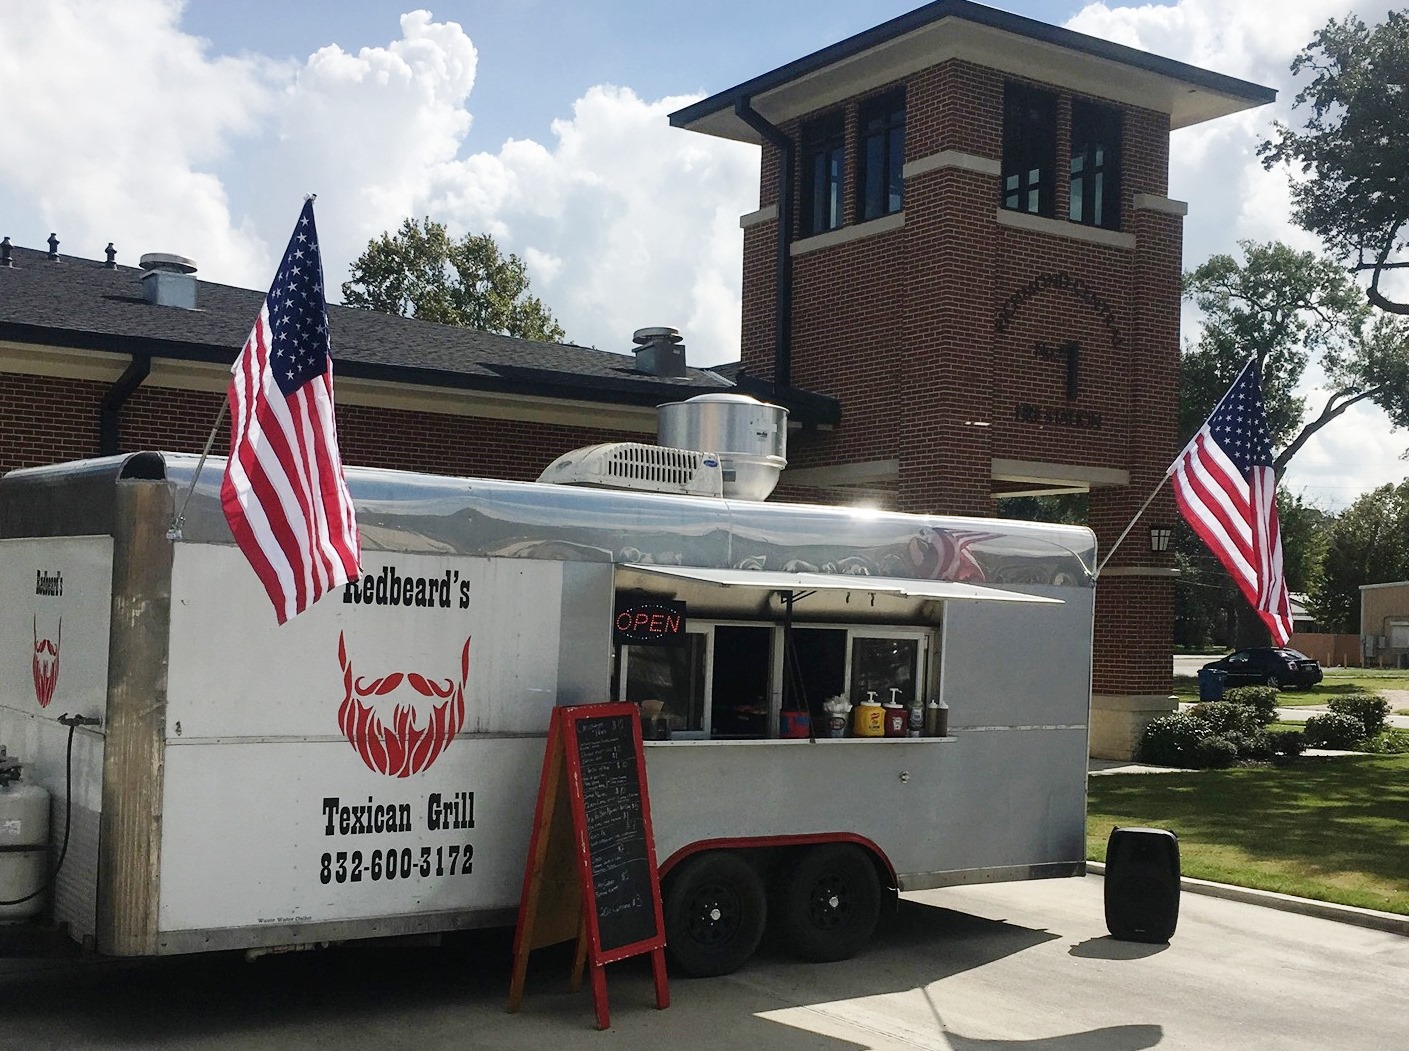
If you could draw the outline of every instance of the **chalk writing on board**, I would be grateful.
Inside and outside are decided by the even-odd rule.
[[[634,740],[632,717],[625,715],[574,720],[581,773],[589,858],[602,949],[610,949],[656,937],[654,904],[651,889],[651,874],[641,796],[642,782]]]

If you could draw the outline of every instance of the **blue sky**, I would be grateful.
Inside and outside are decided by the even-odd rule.
[[[483,149],[509,138],[543,136],[564,105],[598,83],[625,84],[646,99],[690,93],[710,94],[921,6],[916,0],[678,0],[454,0],[429,6],[436,18],[458,21],[472,37],[481,57],[475,88],[475,124],[466,143]],[[190,32],[207,37],[221,53],[248,51],[298,58],[332,42],[348,52],[382,44],[395,32],[399,15],[413,6],[372,0],[190,0],[182,25]],[[1083,5],[1036,0],[995,6],[1058,25]]]
[[[576,343],[626,351],[634,328],[670,323],[683,331],[691,364],[708,366],[738,358],[741,245],[738,217],[757,208],[758,150],[668,127],[667,113],[920,6],[915,0],[711,0],[453,0],[424,9],[382,0],[0,0],[0,235],[36,248],[54,231],[65,253],[97,259],[112,240],[124,264],[154,250],[195,258],[203,278],[256,288],[266,285],[305,192],[316,191],[327,278],[335,291],[368,240],[409,216],[433,216],[457,233],[486,231],[526,261],[534,285]],[[1175,133],[1169,195],[1188,203],[1184,263],[1190,267],[1246,238],[1320,247],[1289,224],[1286,177],[1261,170],[1254,149],[1296,94],[1287,65],[1320,25],[1352,8],[1377,22],[1385,6],[1354,0],[1188,0],[1132,6],[1001,0],[994,6],[1279,89],[1278,104]],[[1407,433],[1390,433],[1382,414],[1357,408],[1327,429],[1298,455],[1286,484],[1334,507],[1368,487],[1405,478]]]

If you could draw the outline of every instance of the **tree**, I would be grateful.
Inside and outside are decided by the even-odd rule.
[[[472,328],[545,342],[563,342],[566,333],[539,298],[529,294],[529,281],[524,263],[514,254],[504,257],[490,234],[466,235],[457,240],[451,239],[444,225],[426,218],[422,224],[408,217],[394,236],[386,232],[372,241],[350,269],[350,278],[341,287],[346,305],[443,324]]]
[[[1309,609],[1318,621],[1332,631],[1356,633],[1360,630],[1360,585],[1409,579],[1409,480],[1397,485],[1385,485],[1363,495],[1340,514],[1330,529],[1320,580],[1310,597]]]
[[[1262,372],[1262,387],[1274,447],[1281,447],[1273,463],[1279,476],[1309,438],[1357,403],[1368,400],[1383,408],[1394,427],[1409,426],[1409,323],[1388,315],[1374,316],[1361,287],[1335,262],[1276,243],[1241,242],[1244,262],[1219,254],[1184,276],[1185,291],[1205,315],[1199,341],[1181,357],[1181,430],[1186,438],[1196,432],[1252,353],[1257,354]],[[1296,394],[1313,355],[1331,390],[1319,412],[1307,419],[1307,398]]]
[[[1286,164],[1299,167],[1301,176],[1292,180],[1293,218],[1300,226],[1318,235],[1337,258],[1350,261],[1352,271],[1369,274],[1368,299],[1377,309],[1409,316],[1409,302],[1392,300],[1382,287],[1382,277],[1409,267],[1404,251],[1409,247],[1409,153],[1409,13],[1389,12],[1384,23],[1370,29],[1356,15],[1328,22],[1291,64],[1293,75],[1309,70],[1313,79],[1297,95],[1293,107],[1311,106],[1302,131],[1275,124],[1275,137],[1258,148],[1266,168]]]

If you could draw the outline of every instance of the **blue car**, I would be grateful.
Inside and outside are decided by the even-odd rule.
[[[1322,682],[1323,674],[1319,662],[1295,650],[1282,647],[1262,647],[1237,651],[1204,666],[1205,670],[1217,669],[1226,674],[1224,685],[1228,688],[1247,685],[1265,685],[1280,689],[1309,687]]]

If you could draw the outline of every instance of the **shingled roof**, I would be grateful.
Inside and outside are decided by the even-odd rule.
[[[541,342],[329,304],[329,318],[336,375],[364,379],[627,405],[653,405],[722,389],[741,389],[713,371],[689,367],[682,378],[659,377],[636,371],[632,356],[573,345]],[[0,267],[0,342],[229,364],[247,337],[266,293],[199,280],[195,311],[148,303],[139,279],[145,270],[74,257],[16,247],[12,251],[13,267]],[[774,392],[749,390],[786,405],[800,422],[830,422],[837,413],[835,401],[800,391]]]

